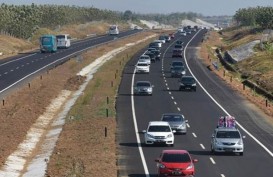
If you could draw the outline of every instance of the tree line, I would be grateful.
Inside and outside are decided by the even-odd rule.
[[[37,5],[33,4],[29,5],[13,5],[1,4],[0,9],[0,30],[19,38],[24,38],[26,39],[32,36],[35,31],[40,28],[54,28],[59,25],[76,24],[99,20],[107,20],[113,22],[121,21],[123,18],[123,13],[114,11],[106,10],[102,10],[92,7],[83,7],[60,5]]]
[[[239,25],[245,26],[249,26],[260,27],[264,29],[272,29],[273,27],[273,7],[261,7],[260,6],[256,7],[242,8],[235,12],[234,19]]]

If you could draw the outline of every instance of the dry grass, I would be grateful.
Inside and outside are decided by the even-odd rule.
[[[116,128],[115,111],[114,105],[116,92],[120,81],[121,70],[125,63],[132,54],[142,47],[146,44],[141,44],[133,49],[129,49],[101,68],[89,85],[85,93],[79,100],[68,116],[67,122],[62,133],[50,162],[48,171],[51,176],[108,176],[109,174],[116,175],[116,155],[115,132]],[[95,48],[88,52],[82,55],[83,60],[72,59],[64,64],[44,74],[42,78],[38,77],[30,82],[30,88],[26,86],[16,91],[5,98],[5,105],[0,105],[0,141],[0,149],[1,153],[0,160],[3,164],[8,156],[17,148],[18,144],[24,140],[26,133],[38,117],[44,112],[50,101],[56,97],[62,89],[75,90],[80,85],[84,78],[75,77],[77,72],[103,54],[118,47],[123,46],[127,43],[134,42],[147,36],[153,33],[145,32],[106,45]],[[109,117],[105,118],[105,108],[109,108]],[[108,130],[108,136],[104,138],[104,129],[106,126]],[[108,105],[106,102],[106,96],[108,96],[110,101]],[[110,82],[114,80],[112,88]],[[115,72],[118,77],[114,78]]]
[[[256,105],[263,111],[273,119],[273,103],[269,101],[269,105],[267,108],[265,105],[265,98],[257,94],[252,90],[246,87],[244,91],[239,74],[233,73],[226,71],[224,67],[220,66],[218,71],[211,65],[213,61],[217,61],[220,65],[220,63],[217,58],[213,55],[215,50],[214,47],[224,46],[225,44],[221,39],[222,36],[215,32],[211,32],[207,35],[209,35],[209,40],[204,41],[201,46],[201,49],[199,53],[201,58],[206,65],[210,66],[210,67],[213,71],[217,75],[221,78],[232,88],[236,91],[237,91],[242,95],[246,97],[249,100]],[[268,84],[269,80],[266,79],[271,79],[272,77],[272,71],[266,73],[262,75],[260,75],[260,78],[264,77],[268,78],[263,80],[264,82],[265,80]],[[266,62],[255,59],[257,63],[256,67],[262,68],[261,65],[265,67],[266,67]],[[249,67],[249,63],[243,63],[242,68],[247,67],[249,68],[246,69],[251,71],[253,68]],[[252,62],[252,66],[255,66],[253,60],[247,60],[244,62]],[[232,76],[232,83],[230,79]],[[271,63],[270,66],[272,65]],[[225,76],[224,74],[225,71]],[[272,70],[272,66],[271,69]]]
[[[104,177],[117,176],[116,157],[116,144],[115,140],[116,128],[116,122],[115,118],[116,114],[115,109],[115,100],[116,94],[121,78],[121,72],[125,64],[135,52],[142,48],[144,44],[140,44],[120,54],[102,66],[98,72],[94,75],[94,79],[90,82],[85,92],[78,100],[68,115],[67,120],[50,161],[48,169],[48,176],[58,177],[61,176],[82,176],[86,177],[97,176]],[[108,50],[121,46],[114,45],[109,47]],[[107,128],[107,137],[105,137],[105,128]],[[106,116],[106,109],[109,110],[108,115],[109,117]],[[107,96],[109,99],[109,103],[107,103]],[[136,38],[140,39],[142,37],[136,37]],[[74,166],[78,163],[78,167]],[[143,37],[148,34],[143,34]]]

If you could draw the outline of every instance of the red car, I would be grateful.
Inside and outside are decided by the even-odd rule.
[[[168,35],[173,39],[175,37],[173,32],[172,34],[171,32],[171,34]]]
[[[184,150],[163,150],[159,158],[155,160],[157,162],[158,174],[159,177],[178,176],[182,176],[195,175],[195,171],[194,164],[195,163],[199,161],[196,159],[192,159],[188,151]]]

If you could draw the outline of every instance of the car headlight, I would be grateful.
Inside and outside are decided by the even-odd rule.
[[[185,128],[185,124],[184,123],[180,125],[179,128]]]
[[[150,138],[154,138],[154,136],[150,134],[147,134],[147,137]]]
[[[179,84],[182,86],[184,86],[184,84],[182,83]]]
[[[187,73],[184,71],[180,72],[184,75]]]
[[[166,166],[162,164],[159,164],[158,167],[162,169],[166,168]]]
[[[193,84],[192,85],[192,86],[196,86],[196,83],[195,83]]]
[[[193,168],[193,164],[191,164],[193,163],[189,164],[189,166],[185,169],[188,170]]]
[[[152,88],[149,88],[146,90],[151,91],[152,91]]]
[[[167,138],[169,138],[173,137],[173,134],[169,134],[168,136],[167,134]]]
[[[241,139],[236,143],[239,145],[243,145],[243,141]]]

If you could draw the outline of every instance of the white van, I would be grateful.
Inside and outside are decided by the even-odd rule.
[[[61,35],[56,35],[57,41],[57,48],[69,48],[71,45],[71,38],[69,34],[59,34]]]
[[[112,25],[111,27],[110,25],[109,31],[109,35],[118,35],[119,33],[119,29],[117,25]]]

